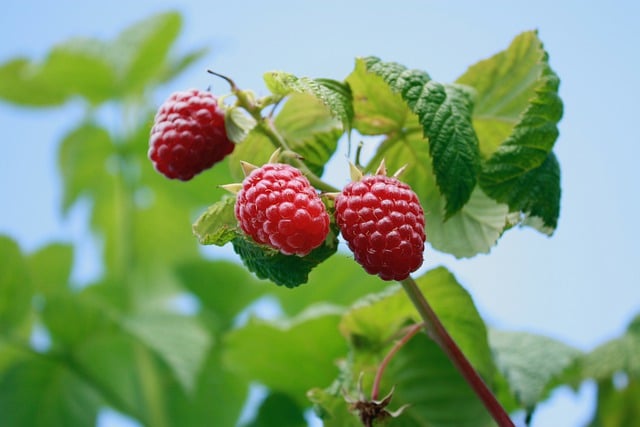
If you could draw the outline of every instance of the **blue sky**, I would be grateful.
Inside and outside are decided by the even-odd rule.
[[[176,9],[184,13],[186,27],[178,45],[184,48],[207,45],[212,50],[204,61],[157,94],[159,101],[175,89],[209,86],[211,79],[203,70],[210,67],[233,78],[241,87],[263,90],[262,73],[276,68],[301,75],[342,79],[351,71],[355,57],[370,54],[428,71],[436,81],[453,81],[471,64],[507,47],[512,38],[524,30],[537,29],[550,54],[550,63],[562,80],[560,92],[566,106],[556,150],[562,169],[562,207],[558,230],[551,239],[527,229],[509,231],[489,255],[461,261],[440,254],[426,254],[429,265],[447,264],[470,291],[482,313],[491,325],[546,334],[587,350],[621,333],[640,308],[640,281],[636,270],[640,261],[640,222],[633,217],[638,211],[638,159],[640,155],[640,137],[635,127],[640,96],[638,47],[640,28],[637,24],[640,8],[636,2],[616,2],[398,1],[394,2],[333,0],[288,2],[277,0],[267,2],[192,0],[178,2],[162,0],[60,1],[24,0],[5,3],[0,21],[0,62],[18,55],[41,58],[51,45],[73,36],[113,37],[125,26],[159,11]],[[56,143],[81,113],[73,106],[52,110],[26,110],[0,103],[0,126],[3,130],[0,164],[0,231],[16,238],[30,251],[53,239],[80,240],[83,232],[78,214],[63,222],[57,204],[61,190],[55,164]],[[594,392],[588,385],[577,394],[562,390],[540,409],[533,426],[581,425],[588,418]]]

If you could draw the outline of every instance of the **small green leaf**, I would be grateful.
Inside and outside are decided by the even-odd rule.
[[[245,140],[250,131],[256,126],[256,120],[249,116],[239,107],[231,107],[225,113],[225,126],[228,138],[235,143],[240,143]]]
[[[307,283],[309,274],[312,269],[335,253],[338,245],[337,230],[333,229],[323,244],[312,251],[307,255],[303,257],[295,255],[285,255],[273,249],[255,243],[243,237],[237,237],[232,241],[235,252],[239,255],[248,269],[262,279],[268,279],[278,285],[292,288]]]
[[[536,192],[529,191],[529,180],[524,175],[548,162],[551,150],[558,136],[557,124],[562,116],[563,105],[558,95],[559,79],[548,64],[548,56],[535,31],[528,31],[517,36],[507,49],[472,66],[457,82],[475,88],[474,124],[478,132],[483,159],[480,177],[480,185],[487,194],[498,201],[509,205],[512,211],[522,211],[542,218],[546,227],[555,228],[559,210],[557,206],[550,206],[546,200],[557,200],[557,185],[554,179],[538,180]]]
[[[611,340],[599,346],[591,352],[586,355],[582,361],[583,371],[582,375],[584,379],[592,378],[599,381],[610,379],[615,374],[619,372],[626,373],[640,379],[640,359],[638,356],[640,353],[640,314],[631,323],[626,333],[620,337]]]
[[[211,343],[211,336],[197,323],[195,319],[167,312],[159,313],[140,313],[124,319],[122,325],[131,335],[136,337],[153,351],[168,365],[178,381],[185,390],[190,391],[194,388],[198,374]]]
[[[29,274],[28,265],[21,252],[18,244],[8,237],[0,236],[0,332],[5,333],[19,327],[25,319],[30,310],[33,287]]]
[[[336,332],[341,311],[326,307],[311,308],[289,322],[275,322],[253,319],[246,325],[227,334],[224,341],[225,350],[223,360],[226,368],[248,379],[261,382],[272,390],[287,393],[300,404],[304,404],[306,391],[315,386],[326,384],[339,373],[334,361],[347,352],[346,341]]]
[[[316,175],[321,176],[327,163],[337,148],[338,141],[343,132],[339,121],[335,119],[321,102],[313,96],[305,94],[292,94],[288,98],[282,109],[278,114],[274,122],[277,128],[288,143],[292,150],[303,157],[305,163]]]
[[[265,73],[264,78],[265,82],[270,91],[278,95],[284,96],[294,93],[304,93],[312,95],[319,99],[329,110],[333,115],[341,120],[345,130],[350,129],[353,118],[353,111],[351,91],[348,85],[334,80],[326,79],[313,79],[306,77],[297,77],[289,73],[278,71]]]
[[[381,76],[367,72],[367,66],[362,58],[356,60],[355,69],[346,79],[353,92],[354,113],[354,128],[364,135],[377,135],[394,133],[404,128],[406,122],[411,112],[399,93],[394,92]]]
[[[368,71],[382,77],[395,93],[399,93],[412,111],[417,115],[425,136],[429,139],[429,152],[433,160],[433,167],[438,187],[446,200],[445,210],[447,218],[460,210],[468,200],[476,184],[479,165],[478,141],[471,122],[473,104],[469,91],[460,85],[444,85],[433,81],[427,73],[419,70],[410,70],[398,63],[386,63],[375,57],[366,57],[364,61]]]
[[[176,12],[169,12],[156,15],[136,23],[123,30],[111,46],[112,52],[117,52],[117,56],[113,57],[119,71],[121,90],[123,94],[129,94],[133,91],[136,92],[142,89],[147,85],[160,79],[164,70],[169,66],[168,54],[182,27],[182,19],[180,14]]]
[[[550,384],[577,361],[582,352],[565,344],[547,337],[521,332],[512,332],[489,330],[489,340],[498,368],[505,377],[513,395],[524,408],[530,411],[548,395]]]
[[[27,359],[12,366],[0,376],[0,411],[3,425],[12,426],[51,427],[82,427],[95,425],[99,407],[104,403],[93,387],[84,379],[77,375],[64,365],[41,357]]]
[[[235,197],[226,197],[209,207],[196,221],[193,225],[193,231],[201,245],[212,245],[222,246],[231,241],[239,235],[237,227],[237,220],[234,213]]]

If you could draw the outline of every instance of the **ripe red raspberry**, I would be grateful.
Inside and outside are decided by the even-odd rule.
[[[150,144],[148,155],[157,170],[169,178],[186,181],[191,179],[195,175],[211,167],[233,151],[235,146],[227,137],[224,120],[224,114],[219,107],[216,99],[211,93],[194,89],[187,91],[175,92],[163,103],[156,114],[154,124],[151,131]]]
[[[420,267],[423,261],[424,243],[426,239],[424,213],[416,195],[407,184],[401,182],[396,178],[383,175],[364,176],[360,181],[349,183],[337,198],[335,206],[336,221],[356,260],[369,274],[377,274],[384,280],[403,280]]]
[[[235,207],[235,214],[243,231],[257,242],[274,247],[284,254],[304,256],[323,243],[328,234],[330,220],[325,207],[315,190],[299,170],[287,164],[270,163],[252,171],[243,181],[242,189],[238,192]]]

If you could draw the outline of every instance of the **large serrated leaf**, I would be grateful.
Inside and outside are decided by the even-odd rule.
[[[235,197],[227,197],[217,202],[208,208],[196,221],[193,225],[193,231],[201,245],[212,245],[223,246],[239,235],[237,228],[237,220],[234,213]]]
[[[350,129],[354,114],[353,110],[351,90],[347,84],[333,80],[327,79],[313,79],[306,77],[297,77],[292,74],[280,71],[273,71],[265,74],[264,79],[267,86],[274,94],[284,96],[294,93],[303,93],[312,95],[319,99],[329,110],[333,115],[341,120],[345,130]]]
[[[395,93],[400,94],[409,107],[417,116],[423,131],[429,142],[429,152],[433,160],[433,167],[438,187],[446,201],[445,210],[447,218],[460,210],[468,200],[476,184],[479,165],[478,141],[471,122],[471,115],[473,107],[471,96],[466,89],[458,85],[443,85],[432,80],[426,72],[408,69],[400,64],[382,61],[374,56],[363,59],[368,71],[383,78]]]
[[[473,87],[475,91],[474,125],[479,135],[480,148],[484,158],[481,168],[480,185],[489,196],[503,203],[507,203],[512,211],[522,210],[530,215],[533,210],[546,210],[543,219],[546,226],[555,228],[559,208],[545,209],[537,206],[544,199],[556,200],[556,183],[552,182],[542,186],[525,198],[528,182],[519,178],[542,165],[547,160],[558,135],[557,124],[562,116],[563,105],[558,95],[559,79],[548,64],[548,56],[534,30],[517,36],[507,49],[472,66],[457,82]]]
[[[540,401],[545,398],[553,381],[561,375],[564,371],[575,363],[581,354],[579,350],[547,337],[521,332],[513,332],[489,330],[489,340],[498,368],[505,377],[508,383],[514,398],[526,409],[530,412]]]
[[[245,237],[238,237],[232,240],[234,250],[241,258],[248,269],[262,279],[268,279],[278,285],[292,288],[307,283],[309,274],[312,269],[335,253],[338,245],[337,230],[332,229],[324,243],[303,257],[295,255],[286,255],[263,245],[259,245]]]

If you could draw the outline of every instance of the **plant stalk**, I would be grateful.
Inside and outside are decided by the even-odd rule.
[[[408,278],[401,281],[403,288],[418,311],[424,322],[424,327],[428,335],[439,345],[480,399],[492,417],[500,427],[515,427],[514,423],[483,380],[462,352],[439,319],[437,315],[433,310],[420,290],[413,278],[409,276]]]

